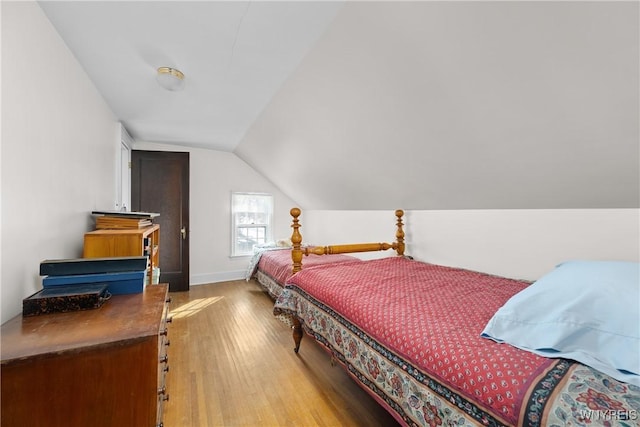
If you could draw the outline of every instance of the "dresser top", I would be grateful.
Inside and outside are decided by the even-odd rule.
[[[1,341],[0,352],[2,364],[36,356],[45,357],[50,354],[78,351],[97,346],[138,339],[158,334],[168,290],[168,284],[147,285],[142,293],[122,295],[114,295],[99,308],[72,312],[46,314],[28,317],[18,315],[1,326],[0,337]]]

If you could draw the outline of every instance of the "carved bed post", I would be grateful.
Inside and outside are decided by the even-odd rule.
[[[298,208],[293,208],[289,211],[293,219],[292,226],[293,230],[291,238],[292,246],[291,254],[293,263],[292,272],[294,274],[301,270],[302,264],[303,251],[301,249],[302,236],[299,230],[300,226],[298,218],[302,211]],[[295,346],[293,352],[298,353],[301,341],[303,336],[303,332],[300,320],[296,314],[291,316],[293,322],[292,331]]]
[[[291,216],[293,217],[293,221],[291,226],[293,230],[291,238],[292,245],[292,249],[291,253],[293,265],[292,272],[294,274],[301,270],[302,266],[302,259],[303,253],[301,247],[302,236],[299,231],[300,226],[298,218],[302,211],[298,208],[292,208],[290,211]]]
[[[402,218],[404,214],[403,210],[398,209],[394,212],[397,218],[397,223],[396,240],[397,246],[396,251],[398,256],[404,255],[405,247],[404,238],[405,234],[403,230],[403,225]]]
[[[300,320],[295,314],[291,316],[293,322],[292,331],[295,346],[293,352],[298,353],[300,346],[301,341],[303,337],[303,332]]]

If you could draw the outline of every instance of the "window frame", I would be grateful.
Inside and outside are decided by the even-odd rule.
[[[230,257],[247,257],[253,255],[253,248],[249,251],[245,252],[239,251],[238,240],[238,232],[239,228],[249,228],[258,229],[264,226],[264,242],[257,241],[255,244],[267,243],[273,240],[274,213],[274,196],[269,193],[259,192],[231,191],[230,209],[231,221],[231,238]],[[236,204],[236,197],[251,196],[264,198],[269,200],[269,212],[264,212],[267,216],[267,223],[251,224],[244,224],[236,222],[238,211],[235,210]]]

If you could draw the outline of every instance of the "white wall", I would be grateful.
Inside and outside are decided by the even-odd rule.
[[[230,257],[231,233],[230,200],[232,191],[261,192],[273,194],[275,222],[274,227],[274,239],[290,237],[290,223],[289,210],[296,204],[272,184],[232,153],[147,142],[138,142],[132,147],[136,150],[146,150],[190,152],[190,284],[192,285],[238,279],[242,279],[250,257]]]
[[[1,225],[2,263],[0,289],[2,323],[22,311],[22,299],[40,289],[39,264],[44,259],[74,258],[81,256],[84,233],[92,228],[91,210],[111,208],[115,195],[114,171],[115,165],[115,144],[119,144],[118,124],[110,109],[35,2],[2,2],[2,129],[1,162],[2,204]]]
[[[640,209],[575,209],[553,210],[535,210],[497,210],[407,211],[404,218],[407,248],[405,253],[419,260],[439,264],[465,268],[518,279],[534,280],[552,269],[560,262],[572,259],[595,259],[622,260],[640,262]],[[324,245],[338,243],[377,242],[381,241],[392,242],[395,238],[395,216],[393,211],[303,211],[300,220],[302,226],[303,242]],[[394,252],[386,252],[387,256]]]

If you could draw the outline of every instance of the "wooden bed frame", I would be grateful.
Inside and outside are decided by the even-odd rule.
[[[384,251],[390,249],[395,250],[398,256],[404,256],[405,246],[404,240],[405,234],[403,228],[403,219],[404,211],[399,209],[395,211],[396,221],[396,231],[395,235],[396,239],[394,243],[362,243],[307,247],[302,248],[302,236],[300,232],[300,227],[299,218],[301,211],[299,208],[295,207],[290,210],[292,218],[292,226],[293,230],[291,238],[292,246],[291,254],[292,260],[292,269],[293,275],[302,269],[302,263],[303,255],[307,256],[310,254],[322,255],[333,254],[342,254],[363,252]],[[291,316],[293,325],[293,337],[295,345],[294,352],[298,353],[303,334],[301,323],[297,316]]]

